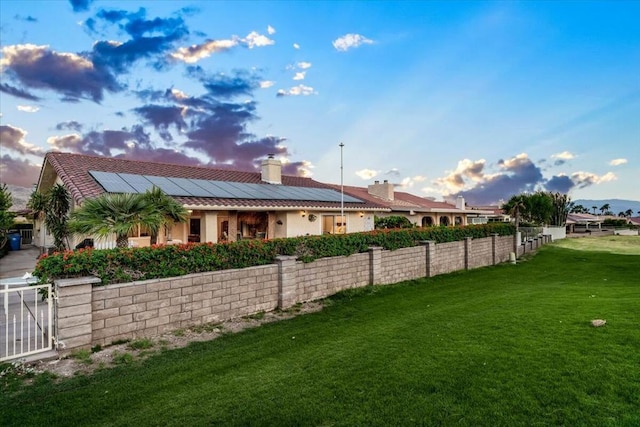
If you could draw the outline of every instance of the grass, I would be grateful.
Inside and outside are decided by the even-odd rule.
[[[503,265],[388,286],[372,287],[341,293],[328,300],[325,310],[156,355],[142,361],[129,361],[111,369],[58,382],[44,381],[5,393],[0,410],[2,425],[257,425],[472,425],[578,425],[587,426],[640,425],[640,285],[637,278],[640,255],[627,255],[571,249],[553,245],[542,248],[537,256],[517,265]],[[607,319],[607,326],[593,329],[589,321],[596,318]]]
[[[607,236],[605,237],[589,237],[573,239],[564,239],[555,243],[556,246],[589,251],[607,252],[611,253],[620,254],[640,255],[640,237],[636,236]]]

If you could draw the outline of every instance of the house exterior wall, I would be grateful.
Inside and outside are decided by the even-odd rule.
[[[119,339],[129,339],[154,336],[177,329],[209,322],[218,322],[263,311],[289,307],[299,302],[323,298],[345,289],[429,277],[467,268],[475,268],[507,261],[514,248],[514,236],[494,237],[439,244],[426,242],[421,246],[390,251],[374,248],[367,253],[321,259],[307,264],[296,261],[294,257],[280,257],[275,264],[242,269],[203,273],[171,278],[95,287],[90,284],[100,281],[94,277],[56,280],[58,319],[67,319],[59,325],[58,339],[65,344],[67,350],[99,344],[104,345]],[[536,251],[542,244],[551,241],[550,235],[526,242],[517,249],[519,254]]]

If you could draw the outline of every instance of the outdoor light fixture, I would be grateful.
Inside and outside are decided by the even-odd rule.
[[[304,217],[306,216],[306,211],[302,210],[304,211],[301,211],[301,216]]]
[[[360,212],[360,214],[359,214],[361,218],[364,217],[364,212]]]

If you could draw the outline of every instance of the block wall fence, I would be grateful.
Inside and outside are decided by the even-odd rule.
[[[94,286],[101,281],[95,277],[55,280],[57,342],[66,350],[97,345],[106,345],[118,340],[157,336],[181,328],[213,322],[219,322],[277,308],[286,309],[300,302],[320,299],[345,289],[382,284],[389,284],[462,270],[482,267],[509,261],[511,252],[519,257],[526,252],[533,252],[541,245],[551,241],[551,237],[547,235],[521,243],[518,236],[494,236],[478,239],[468,238],[462,241],[438,244],[427,240],[419,246],[390,251],[374,246],[366,253],[320,259],[306,264],[291,256],[279,256],[274,264],[240,269],[201,273],[177,277],[101,286]]]

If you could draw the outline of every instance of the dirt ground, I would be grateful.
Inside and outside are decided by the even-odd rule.
[[[14,363],[16,370],[33,373],[47,372],[54,375],[58,378],[66,378],[81,374],[89,374],[98,369],[104,369],[119,364],[140,360],[162,351],[185,347],[192,342],[199,342],[213,340],[225,334],[241,332],[246,329],[258,327],[263,324],[291,318],[299,315],[322,310],[322,302],[309,302],[297,305],[287,310],[261,313],[216,324],[200,325],[175,331],[151,338],[133,340],[90,350],[79,350],[60,353],[59,358],[34,362],[23,364],[19,362]]]

